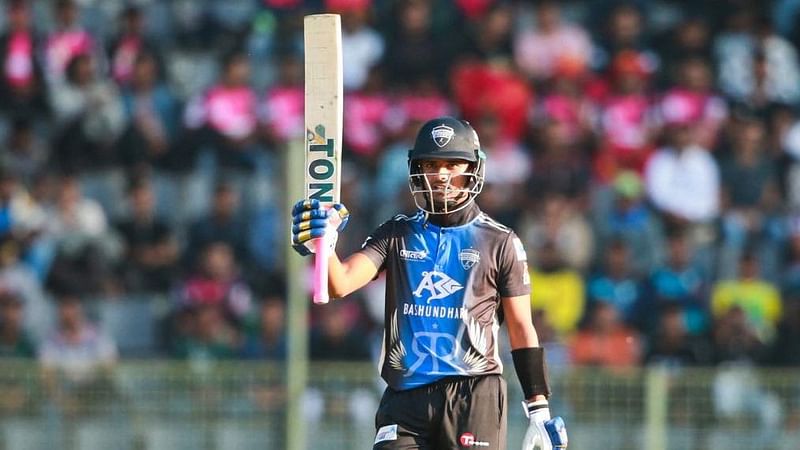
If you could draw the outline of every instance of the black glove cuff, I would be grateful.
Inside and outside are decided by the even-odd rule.
[[[543,395],[548,399],[551,393],[547,379],[547,372],[544,354],[544,349],[540,347],[531,347],[512,350],[512,357],[516,372],[526,400],[538,395]]]

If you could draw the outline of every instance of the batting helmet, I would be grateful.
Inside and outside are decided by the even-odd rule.
[[[418,133],[413,147],[408,151],[409,179],[409,186],[416,205],[431,214],[445,214],[457,211],[467,206],[482,190],[484,183],[486,156],[481,148],[477,133],[468,122],[450,117],[442,117],[425,122]],[[462,160],[471,163],[466,172],[455,176],[468,177],[463,187],[454,187],[448,179],[441,201],[437,201],[432,187],[428,179],[431,174],[424,173],[419,162],[425,160]],[[460,194],[453,199],[447,200],[449,192],[456,192]]]

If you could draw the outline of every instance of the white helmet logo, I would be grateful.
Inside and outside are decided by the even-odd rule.
[[[441,148],[447,145],[453,138],[455,134],[454,129],[445,125],[440,125],[433,128],[431,132],[432,139],[437,146]]]

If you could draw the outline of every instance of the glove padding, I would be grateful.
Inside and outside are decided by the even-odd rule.
[[[292,210],[292,245],[294,250],[302,256],[306,256],[316,252],[313,239],[324,237],[332,249],[335,245],[338,237],[338,232],[343,231],[349,220],[349,213],[344,205],[337,203],[328,208],[322,206],[317,199],[297,201]]]
[[[565,424],[561,417],[550,418],[549,408],[545,405],[534,409],[527,402],[523,402],[523,406],[530,421],[530,423],[523,440],[522,450],[542,450],[565,449],[568,444],[568,439]]]

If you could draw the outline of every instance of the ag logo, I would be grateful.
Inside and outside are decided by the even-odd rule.
[[[444,125],[440,125],[433,128],[431,132],[431,135],[434,142],[439,148],[446,146],[453,138],[455,134],[453,128]]]
[[[465,270],[470,270],[474,266],[480,262],[480,254],[477,250],[473,249],[463,249],[459,254],[459,259],[462,266]]]
[[[414,292],[413,295],[418,298],[422,297],[423,292],[428,292],[430,295],[427,301],[429,303],[433,300],[442,299],[462,289],[462,285],[448,276],[447,274],[435,271],[426,272],[422,272],[423,278]]]

